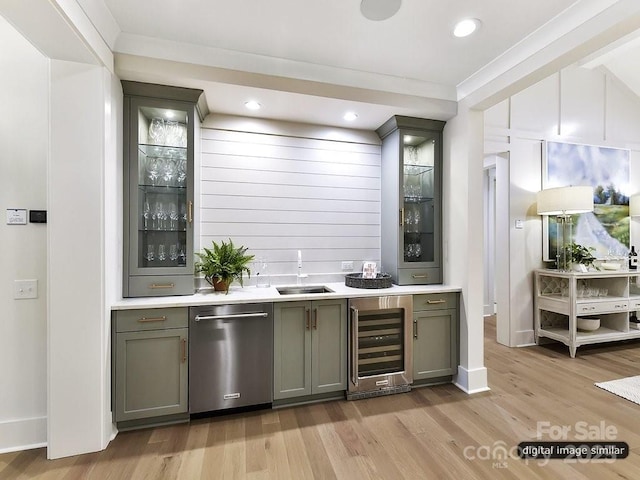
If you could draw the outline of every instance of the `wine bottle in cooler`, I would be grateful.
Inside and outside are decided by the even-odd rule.
[[[634,246],[631,246],[631,249],[629,253],[629,269],[632,270],[637,270],[638,266],[638,255],[636,251]]]

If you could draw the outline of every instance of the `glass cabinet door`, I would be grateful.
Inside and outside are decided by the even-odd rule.
[[[193,134],[188,127],[192,120],[190,116],[193,109],[180,106],[179,102],[157,102],[152,99],[132,99],[131,141],[130,186],[130,263],[131,271],[149,275],[173,273],[177,270],[193,268],[191,247],[193,207],[190,194],[192,179],[192,156]]]
[[[437,188],[436,177],[436,135],[428,132],[401,134],[402,148],[402,183],[401,187],[402,217],[402,223],[403,259],[405,264],[410,264],[436,261],[437,252],[435,238],[435,229],[438,222],[436,215]]]

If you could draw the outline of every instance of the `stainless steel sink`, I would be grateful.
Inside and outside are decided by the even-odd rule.
[[[298,286],[276,287],[279,294],[284,295],[307,294],[332,293],[334,291],[322,285],[318,286]]]

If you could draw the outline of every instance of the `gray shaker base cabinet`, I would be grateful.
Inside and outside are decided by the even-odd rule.
[[[166,415],[175,420],[177,414],[183,414],[188,420],[188,320],[186,308],[172,308],[123,311],[115,312],[115,320],[113,386],[113,402],[114,420],[120,426],[121,422],[144,419],[155,419]]]
[[[311,301],[278,303],[274,305],[274,400],[280,400],[347,390],[347,327],[346,300]]]
[[[414,295],[414,315],[413,376],[415,381],[451,376],[457,374],[458,354],[458,293],[445,293],[443,294]]]

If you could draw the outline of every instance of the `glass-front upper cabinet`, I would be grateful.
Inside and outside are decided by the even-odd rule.
[[[394,116],[376,131],[382,140],[382,203],[381,207],[382,229],[382,267],[390,273],[397,285],[442,283],[441,247],[442,243],[441,218],[442,132],[445,122],[407,117]]]
[[[197,120],[196,105],[203,91],[123,81],[124,99],[124,214],[125,224],[123,297],[193,294],[194,291],[193,236],[194,207],[193,201],[194,129]]]

